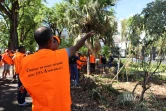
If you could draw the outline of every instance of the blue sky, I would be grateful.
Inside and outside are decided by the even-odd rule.
[[[117,16],[118,21],[122,19],[127,18],[132,15],[139,13],[141,13],[142,9],[146,7],[146,4],[151,2],[156,0],[118,0],[118,2],[117,2],[115,7],[114,7],[116,14],[116,18]],[[50,7],[54,5],[56,3],[58,3],[62,1],[63,0],[47,0],[48,5],[47,3],[47,5]]]

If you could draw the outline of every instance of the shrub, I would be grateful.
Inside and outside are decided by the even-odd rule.
[[[141,102],[141,103],[136,104],[136,106],[134,110],[135,111],[149,111],[145,102]]]
[[[128,92],[125,92],[121,94],[117,97],[117,102],[119,105],[126,106],[134,105],[135,101],[135,98],[132,93]]]

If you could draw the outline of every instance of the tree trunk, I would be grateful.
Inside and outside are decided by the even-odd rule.
[[[87,64],[87,74],[90,74],[90,59],[89,48],[88,51],[88,55],[87,59],[88,57]]]
[[[15,21],[11,21],[14,23],[11,23],[10,34],[10,36],[8,44],[8,48],[12,50],[16,50],[18,47],[18,38],[17,27]]]
[[[148,88],[146,87],[146,83],[148,71],[147,73],[145,70],[144,75],[144,76],[142,84],[142,90],[140,98],[140,100],[138,101],[142,102],[143,101],[145,92]]]
[[[142,102],[144,98],[144,95],[146,90],[144,88],[141,93],[140,99],[139,102]]]
[[[12,8],[11,12],[12,16],[11,15],[12,18],[10,20],[11,24],[10,22],[10,36],[8,44],[8,48],[12,50],[16,50],[18,47],[18,35],[17,30],[18,24],[18,20],[19,12],[18,14],[19,6],[18,1],[17,0],[12,3]]]

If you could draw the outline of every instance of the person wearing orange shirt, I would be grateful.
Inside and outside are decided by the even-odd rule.
[[[79,57],[76,55],[74,55],[70,57],[69,60],[70,76],[71,86],[78,86],[79,84],[79,77],[78,73],[77,60],[79,60]]]
[[[33,102],[32,111],[71,111],[71,107],[70,86],[70,81],[69,66],[68,62],[69,58],[70,57],[76,53],[76,51],[84,45],[86,39],[87,39],[94,35],[94,32],[90,32],[85,35],[81,40],[77,42],[77,44],[71,47],[64,49],[57,50],[53,50],[55,47],[54,38],[50,28],[43,26],[36,30],[34,34],[34,38],[37,43],[39,46],[39,50],[33,54],[30,55],[23,58],[21,64],[21,71],[19,76],[21,81],[33,100]]]
[[[77,64],[79,79],[80,77],[80,71],[82,70],[83,64],[87,62],[84,58],[80,52],[78,54],[79,60],[77,60]]]
[[[18,105],[21,106],[25,106],[29,105],[29,103],[25,101],[25,99],[27,92],[24,88],[23,90],[20,89],[22,85],[22,81],[21,83],[19,76],[21,68],[21,60],[26,56],[25,53],[25,47],[23,46],[19,46],[18,51],[14,56],[13,58],[14,64],[15,74],[16,72],[18,82],[17,97]]]
[[[82,71],[85,73],[87,70],[87,62],[84,62],[82,67]],[[87,59],[86,55],[83,55],[83,61],[87,61]]]
[[[7,75],[8,72],[10,75],[10,65],[13,64],[12,58],[10,56],[11,51],[8,49],[6,49],[4,54],[3,55],[2,60],[4,64],[4,69],[2,73],[2,78],[5,79]]]
[[[90,67],[91,73],[94,73],[95,71],[95,55],[94,57],[91,53],[90,55]]]

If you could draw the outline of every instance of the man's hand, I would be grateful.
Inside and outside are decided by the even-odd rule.
[[[91,37],[96,34],[95,33],[94,31],[93,31],[88,32],[85,36],[90,37]]]
[[[76,52],[77,51],[83,46],[86,40],[87,39],[91,37],[95,34],[94,31],[91,31],[87,33],[76,43],[77,44],[69,48],[70,53],[69,57],[73,56]]]
[[[18,89],[21,93],[24,93],[25,91],[25,89],[23,85]]]

